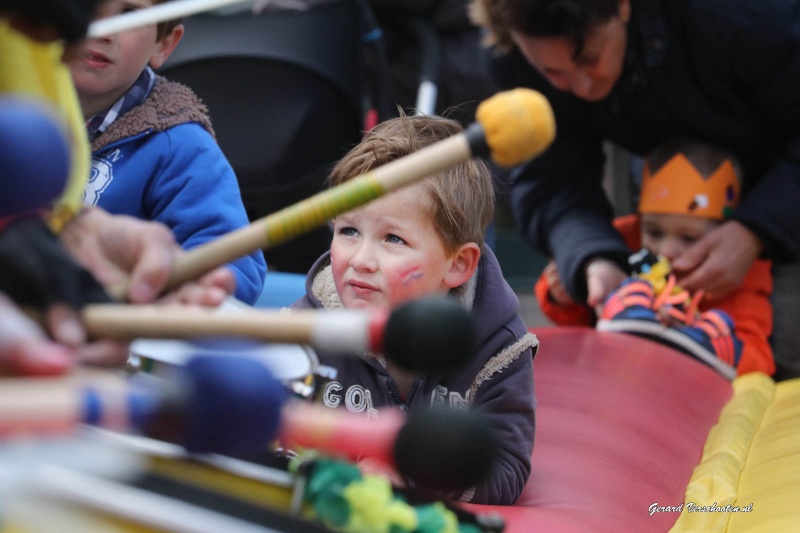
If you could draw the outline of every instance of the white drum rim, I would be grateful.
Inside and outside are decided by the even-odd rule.
[[[264,363],[278,380],[285,381],[302,379],[313,373],[319,366],[319,359],[315,351],[309,345],[269,343],[242,343],[240,339],[233,339],[231,347],[224,347],[224,341],[219,341],[220,347],[210,347],[199,341],[176,339],[158,339],[140,338],[131,342],[129,350],[131,355],[141,357],[172,366],[184,366],[191,357],[199,355],[222,355],[251,357]]]

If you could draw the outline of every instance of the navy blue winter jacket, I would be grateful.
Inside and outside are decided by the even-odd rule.
[[[520,495],[530,474],[535,424],[535,406],[533,372],[533,357],[538,347],[538,339],[529,331],[518,313],[519,300],[502,275],[499,263],[488,247],[482,255],[477,271],[467,283],[451,291],[471,312],[477,323],[478,353],[461,370],[444,376],[416,377],[408,398],[402,399],[380,356],[368,355],[362,358],[345,357],[319,352],[321,363],[337,369],[337,377],[324,388],[322,401],[327,406],[380,417],[380,408],[389,406],[413,409],[443,406],[462,409],[475,408],[488,415],[496,432],[500,448],[499,455],[488,478],[459,497],[463,501],[497,505],[514,503]],[[325,253],[312,268],[307,279],[307,294],[292,307],[335,309],[343,307],[332,278],[329,253]]]
[[[734,217],[755,232],[764,243],[767,256],[778,261],[796,259],[800,251],[800,146],[800,6],[791,0],[632,0],[632,16],[628,26],[628,46],[623,74],[610,95],[601,102],[587,102],[555,89],[527,63],[518,51],[491,58],[493,73],[503,87],[532,87],[549,98],[555,112],[557,128],[556,142],[541,156],[516,170],[512,192],[515,215],[526,241],[556,259],[561,277],[572,296],[584,301],[586,297],[585,262],[594,257],[606,257],[624,265],[629,251],[611,225],[612,209],[601,186],[603,164],[602,141],[609,141],[642,156],[667,139],[678,136],[693,137],[730,149],[740,157],[745,169],[744,198]]]

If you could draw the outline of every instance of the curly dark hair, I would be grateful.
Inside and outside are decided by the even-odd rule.
[[[574,45],[573,57],[577,58],[582,53],[586,35],[594,28],[606,22],[619,14],[619,0],[471,0],[470,13],[473,22],[488,29],[486,44],[494,46],[501,52],[506,52],[516,47],[509,33],[513,30],[535,37],[567,37]]]

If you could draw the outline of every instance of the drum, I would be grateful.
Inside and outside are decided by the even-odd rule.
[[[435,501],[409,490],[387,488],[386,499],[376,498],[375,489],[383,486],[377,479],[362,477],[353,463],[313,456],[289,466],[288,462],[256,463],[215,455],[189,456],[178,446],[151,439],[87,427],[75,441],[67,444],[73,456],[80,455],[83,459],[64,460],[58,444],[50,443],[34,460],[28,459],[23,480],[1,500],[4,511],[0,532],[25,531],[35,532],[94,531],[129,533],[191,532],[198,533],[278,533],[286,532],[331,533],[335,531],[366,533],[391,530],[409,532],[418,530],[439,533],[461,526],[477,533],[500,533],[505,524],[494,515],[478,515],[446,502]],[[19,464],[18,454],[6,455],[0,445],[0,473],[5,463]],[[94,458],[102,456],[112,461],[116,457],[120,467],[99,466]]]
[[[32,448],[41,447],[41,453],[25,452],[27,466],[18,484],[1,499],[4,515],[0,531],[62,532],[69,531],[137,532],[256,533],[307,531],[314,533],[331,532],[326,527],[300,517],[303,503],[301,494],[295,497],[297,480],[286,468],[246,462],[218,455],[189,456],[181,447],[151,439],[87,427],[77,438],[61,442],[51,442],[44,446],[29,442]],[[0,446],[0,468],[6,462],[19,463],[19,447],[6,455]],[[98,467],[96,457],[107,463]]]
[[[143,370],[157,374],[166,371],[171,367],[182,366],[192,357],[201,355],[232,356],[250,357],[263,362],[276,378],[281,381],[297,395],[309,399],[315,399],[326,381],[334,378],[336,372],[333,368],[321,365],[316,353],[309,345],[266,343],[242,338],[198,338],[190,340],[160,339],[149,339],[141,338],[133,341],[130,346],[129,366],[134,370]],[[245,313],[252,309],[230,298],[216,311],[220,313]]]

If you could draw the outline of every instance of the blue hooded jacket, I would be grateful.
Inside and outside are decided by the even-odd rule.
[[[100,207],[111,213],[129,215],[137,218],[161,222],[172,230],[178,243],[185,249],[190,249],[247,225],[249,221],[244,208],[237,180],[233,170],[215,140],[206,108],[189,88],[159,77],[151,93],[143,103],[117,119],[92,144],[92,166],[90,178],[84,190],[83,205]],[[227,264],[236,275],[235,297],[247,303],[253,304],[261,294],[266,272],[266,263],[260,250]]]

